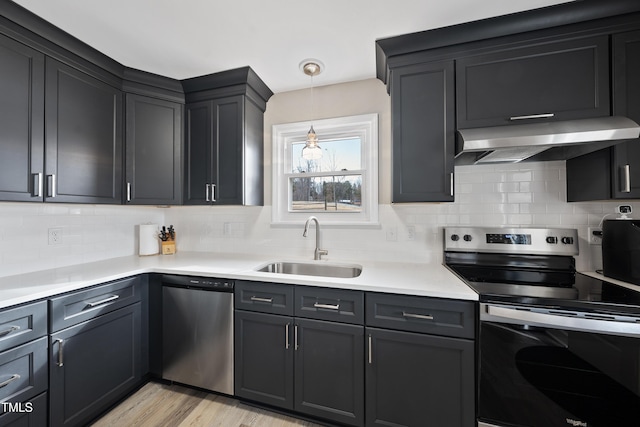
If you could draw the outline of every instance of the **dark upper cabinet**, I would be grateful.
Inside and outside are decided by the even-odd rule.
[[[640,140],[636,139],[618,144],[583,156],[567,160],[567,201],[605,200],[610,199],[640,199]],[[640,124],[640,30],[613,35],[612,39],[613,53],[612,71],[613,77],[613,114],[628,117]]]
[[[261,205],[263,201],[263,142],[262,138],[263,120],[262,112],[241,94],[227,97],[186,104],[185,170],[185,204],[244,205]]]
[[[46,140],[45,171],[45,200],[52,202],[106,203],[122,203],[122,95],[121,91],[91,76],[51,58],[46,58],[45,136]]]
[[[392,202],[416,202],[453,201],[453,176],[455,140],[454,105],[454,68],[453,61],[425,63],[394,68],[391,73],[392,135],[392,167],[393,185]]]
[[[609,76],[609,36],[597,36],[552,42],[536,43],[524,47],[506,49],[488,53],[462,57],[456,61],[456,91],[457,125],[458,129],[504,125],[524,122],[575,119],[610,115]]]
[[[182,128],[183,108],[180,103],[134,94],[127,94],[126,98],[125,198],[127,204],[180,204],[182,185]]]
[[[183,204],[188,205],[262,205],[264,201],[263,165],[264,161],[264,132],[263,115],[272,92],[250,67],[236,69],[189,79],[182,81],[186,101],[184,155],[184,183]]]
[[[44,55],[22,44],[0,35],[0,118],[0,200],[13,201],[42,201],[44,145]]]

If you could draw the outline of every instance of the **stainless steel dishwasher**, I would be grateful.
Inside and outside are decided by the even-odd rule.
[[[234,395],[233,298],[234,282],[229,280],[175,275],[162,275],[163,295],[163,367],[162,378],[173,381],[231,395]]]

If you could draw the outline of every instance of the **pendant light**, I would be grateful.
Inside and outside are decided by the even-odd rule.
[[[312,124],[308,133],[305,146],[302,151],[302,157],[306,160],[316,160],[322,158],[322,151],[318,144],[318,139]],[[322,69],[320,61],[311,59],[300,62],[300,67],[303,72],[311,78],[311,115],[313,118],[313,104],[314,100],[313,95],[313,77],[321,73]]]

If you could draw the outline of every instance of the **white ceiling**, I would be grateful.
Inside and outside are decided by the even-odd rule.
[[[375,40],[434,28],[566,2],[566,0],[321,0],[314,2],[301,0],[13,0],[17,3],[126,66],[178,79],[187,78],[250,65],[275,93],[309,87],[310,79],[299,70],[299,63],[306,58],[317,58],[325,64],[325,70],[313,80],[315,86],[365,79],[375,77]]]

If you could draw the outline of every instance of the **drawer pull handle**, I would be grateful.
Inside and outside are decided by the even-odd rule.
[[[87,306],[92,308],[97,306],[105,304],[109,302],[117,300],[120,296],[118,295],[114,295],[99,301],[87,303]]]
[[[0,384],[0,388],[2,388],[6,386],[12,382],[20,378],[21,376],[18,374],[13,374],[10,378],[1,383]]]
[[[370,333],[368,336],[368,362],[371,366],[372,362],[372,336]]]
[[[6,336],[7,335],[15,331],[20,330],[20,326],[14,326],[11,326],[5,330],[4,330],[0,332],[0,337]]]
[[[555,113],[545,113],[541,114],[529,115],[517,116],[513,116],[509,118],[510,121],[525,120],[534,119],[545,118],[549,118],[554,117]]]
[[[294,350],[296,350],[296,352],[299,348],[298,341],[298,325],[294,325]]]
[[[402,315],[406,318],[418,319],[425,320],[432,320],[435,318],[431,315],[426,315],[420,314],[408,313],[403,311]]]
[[[58,359],[56,363],[58,367],[62,367],[64,365],[63,360],[63,346],[64,340],[62,339],[58,339],[55,341],[59,344],[58,355]]]
[[[257,302],[271,303],[273,302],[273,298],[263,298],[261,297],[253,296],[249,299],[252,301]]]
[[[339,304],[334,305],[330,304],[328,304],[314,303],[314,308],[326,309],[333,310],[339,310]]]

